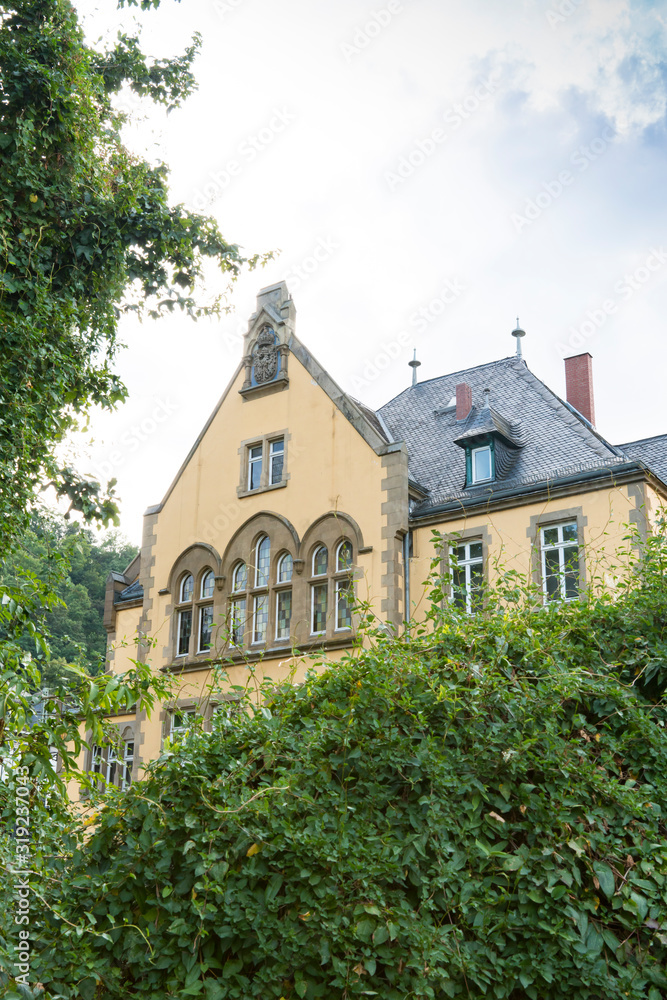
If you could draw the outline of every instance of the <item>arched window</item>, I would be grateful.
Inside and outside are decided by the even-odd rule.
[[[210,650],[212,644],[213,626],[213,606],[212,599],[214,591],[215,579],[215,575],[212,570],[206,570],[202,576],[200,588],[200,600],[211,602],[199,605],[199,623],[197,652],[205,652]]]
[[[315,576],[324,575],[327,573],[328,563],[328,551],[326,547],[322,545],[317,547],[313,555],[313,562],[312,575]]]
[[[278,563],[277,580],[278,583],[286,583],[292,581],[293,567],[293,558],[289,553],[285,553],[280,558]]]
[[[230,637],[233,644],[238,646],[242,645],[245,637],[247,602],[245,592],[247,585],[247,565],[243,562],[238,562],[234,568],[232,575],[232,594],[241,595],[233,597],[230,603]]]
[[[293,559],[290,553],[285,553],[278,559],[277,572],[277,584],[279,588],[276,595],[276,640],[285,640],[290,638],[293,601],[291,587],[281,587],[281,585],[291,583],[293,572]]]
[[[348,540],[344,540],[338,545],[337,552],[337,572],[342,572],[349,571],[352,565],[352,545]]]
[[[268,586],[270,562],[270,541],[268,536],[264,535],[257,541],[256,548],[255,577],[255,587],[264,587]]]
[[[210,570],[202,576],[201,587],[201,599],[207,599],[213,597],[215,581],[215,574]]]
[[[233,572],[232,581],[232,592],[235,592],[245,590],[247,585],[247,566],[243,561],[236,564]]]
[[[186,574],[181,581],[179,589],[179,604],[189,603],[191,607],[183,607],[179,609],[178,614],[176,649],[176,656],[185,656],[189,654],[193,619],[193,609],[191,604],[194,591],[194,579],[192,574]]]
[[[335,592],[336,608],[336,621],[335,626],[336,632],[352,628],[352,609],[354,601],[354,594],[352,577],[353,551],[351,542],[345,538],[337,547],[336,560]]]
[[[255,594],[253,598],[253,617],[252,640],[253,644],[266,642],[269,613],[269,597],[268,593]],[[256,544],[255,557],[255,588],[268,588],[270,567],[270,541],[268,536],[264,535],[259,538]]]

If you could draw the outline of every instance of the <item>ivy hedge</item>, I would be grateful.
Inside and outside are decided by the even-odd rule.
[[[212,733],[194,731],[150,766],[145,780],[108,799],[88,840],[50,860],[53,884],[45,897],[32,964],[49,997],[94,999],[202,997],[206,1000],[381,997],[385,999],[490,997],[505,1000],[659,1000],[667,995],[667,744],[665,703],[667,608],[664,536],[652,540],[638,572],[611,596],[541,610],[501,603],[482,615],[465,617],[436,600],[428,622],[397,639],[376,628],[367,647],[301,684],[268,688],[260,711],[248,699],[234,720],[219,718]]]

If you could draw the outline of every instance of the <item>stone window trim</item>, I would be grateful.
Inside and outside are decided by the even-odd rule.
[[[240,459],[240,480],[236,491],[239,498],[258,495],[278,489],[285,488],[290,478],[288,467],[289,443],[291,436],[288,429],[281,429],[270,433],[246,439],[241,442],[238,452]],[[276,483],[270,483],[270,447],[271,443],[280,439],[284,440],[283,467],[281,480]],[[262,447],[262,465],[260,486],[254,489],[249,489],[249,464],[250,450],[254,447]]]
[[[489,558],[492,541],[492,535],[490,529],[483,525],[478,527],[464,528],[455,532],[442,533],[441,537],[443,546],[441,564],[441,575],[443,582],[443,592],[444,598],[448,603],[453,601],[453,593],[450,560],[450,551],[459,544],[481,541],[483,548],[483,586],[487,587],[489,583]]]
[[[585,534],[584,530],[588,524],[588,518],[584,515],[582,506],[545,512],[531,517],[529,526],[525,532],[530,543],[531,559],[531,572],[532,582],[541,594],[543,586],[541,536],[542,529],[568,522],[575,522],[577,526],[577,543],[579,551],[579,595],[584,595],[588,587],[586,571],[585,544]]]
[[[140,741],[136,737],[136,726],[132,723],[126,723],[118,726],[118,738],[121,745],[117,746],[96,744],[92,742],[92,734],[87,732],[87,738],[89,745],[85,755],[85,769],[93,772],[95,760],[99,760],[99,784],[102,789],[106,783],[121,788],[127,788],[138,776],[139,754],[139,747]],[[114,762],[113,778],[109,781],[109,767]],[[131,762],[130,772],[126,779],[127,762]]]
[[[210,659],[212,650],[215,645],[216,608],[221,584],[219,575],[221,560],[214,547],[201,543],[197,543],[184,550],[172,566],[166,591],[173,595],[173,601],[166,609],[166,613],[170,618],[170,630],[169,643],[163,652],[167,657],[179,664]],[[214,607],[212,648],[199,650],[201,610],[206,607]],[[192,609],[192,619],[188,653],[178,653],[178,645],[180,613]],[[194,584],[192,599],[188,602],[181,602],[181,583],[188,575],[192,575]],[[211,597],[202,597],[204,581],[209,573],[213,574],[215,583]]]
[[[332,567],[340,543],[347,539],[352,546],[353,562],[351,569],[338,575],[358,579],[364,572],[356,565],[359,549],[366,549],[361,531],[354,519],[341,512],[330,511],[320,516],[309,527],[301,540],[287,518],[270,511],[264,511],[251,517],[234,534],[223,555],[224,584],[221,591],[223,609],[215,620],[229,622],[231,599],[241,596],[247,600],[247,624],[242,646],[229,642],[221,652],[223,656],[241,659],[288,649],[348,643],[354,634],[355,626],[336,631],[333,617],[330,613],[326,631],[315,636],[311,636],[311,582],[317,580],[327,584],[329,610],[335,609],[335,574]],[[268,589],[247,587],[241,591],[232,592],[233,569],[240,562],[247,563],[249,580],[253,579],[253,553],[258,539],[266,533],[271,541],[270,575]],[[252,597],[261,592],[269,592],[269,617],[265,643],[251,643]],[[292,588],[291,627],[289,637],[277,639],[277,594]],[[329,554],[328,574],[317,578],[312,577],[312,556],[318,545],[325,545]],[[278,582],[278,568],[280,561],[287,553],[293,558],[292,580]]]

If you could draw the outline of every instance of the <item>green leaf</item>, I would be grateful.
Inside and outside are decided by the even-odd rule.
[[[615,892],[615,880],[612,870],[605,864],[597,861],[593,863],[593,869],[599,881],[600,887],[606,896],[611,899]]]

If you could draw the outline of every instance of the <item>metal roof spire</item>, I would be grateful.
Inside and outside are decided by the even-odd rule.
[[[412,360],[408,362],[409,365],[412,369],[412,386],[415,386],[417,383],[417,369],[422,363],[416,359],[416,349],[415,347]]]
[[[512,332],[512,336],[516,338],[516,357],[522,358],[521,338],[522,338],[526,335],[524,330],[520,328],[519,319],[517,316],[517,323],[516,327]]]

